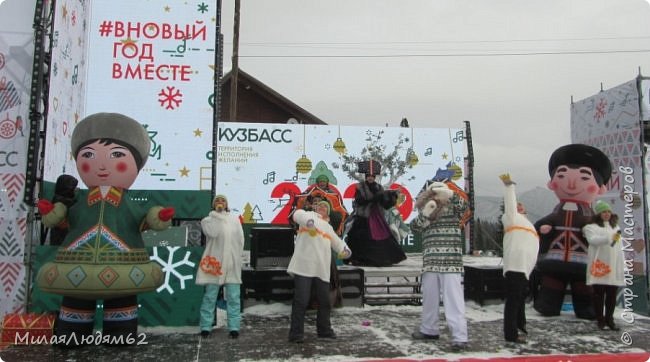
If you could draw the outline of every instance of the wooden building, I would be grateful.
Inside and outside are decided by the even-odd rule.
[[[299,106],[280,94],[249,74],[240,69],[238,70],[237,97],[237,122],[276,123],[324,124],[326,123],[314,115]],[[223,76],[221,86],[221,94],[222,98],[221,103],[220,121],[230,121],[231,79],[232,81],[231,71]]]

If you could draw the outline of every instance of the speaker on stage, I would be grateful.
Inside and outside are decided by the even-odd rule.
[[[250,262],[252,268],[287,268],[292,255],[293,254],[295,233],[293,228],[289,227],[279,227],[273,226],[271,227],[252,227],[250,236],[251,246]]]

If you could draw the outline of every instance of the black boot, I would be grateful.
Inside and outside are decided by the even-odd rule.
[[[601,286],[595,286],[593,294],[593,305],[596,318],[597,322],[598,329],[604,330],[606,325],[605,318],[603,314],[604,302],[604,292]]]
[[[606,319],[606,323],[610,330],[615,331],[619,331],[620,329],[620,328],[616,326],[614,322],[613,317],[609,317]]]
[[[604,302],[605,308],[605,320],[608,327],[613,331],[617,331],[620,329],[615,325],[613,317],[615,309],[616,301],[616,292],[618,288],[615,286],[607,286],[605,290],[605,298]]]

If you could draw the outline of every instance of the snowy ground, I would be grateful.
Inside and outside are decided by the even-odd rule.
[[[469,348],[461,354],[450,351],[450,337],[443,318],[440,341],[415,341],[409,335],[419,326],[421,306],[380,306],[346,307],[333,310],[332,323],[338,336],[336,340],[324,340],[316,338],[314,310],[308,313],[305,329],[306,342],[301,345],[287,343],[290,309],[290,305],[281,303],[263,304],[247,303],[243,313],[240,339],[231,340],[224,329],[225,313],[219,309],[216,327],[211,337],[202,339],[197,335],[198,327],[172,328],[168,327],[140,328],[139,345],[130,347],[90,346],[72,350],[65,350],[47,345],[11,346],[0,352],[0,361],[221,361],[366,361],[378,359],[406,359],[415,360],[438,359],[456,361],[473,357],[483,359],[520,356],[546,356],[553,361],[567,361],[560,355],[587,355],[608,362],[614,359],[612,354],[650,352],[650,318],[632,313],[634,320],[622,320],[622,308],[614,316],[621,331],[597,330],[595,322],[576,319],[570,310],[556,317],[541,317],[528,304],[527,311],[529,342],[524,345],[506,345],[503,339],[503,303],[499,300],[490,300],[483,307],[468,299],[466,303],[469,334]],[[405,274],[420,270],[421,258],[410,254],[408,259],[398,265],[387,268],[364,268],[366,275],[390,270]],[[465,256],[465,265],[500,265],[501,259],[497,257],[479,257]],[[637,362],[628,358],[624,362]]]
[[[596,330],[595,322],[578,320],[568,311],[557,317],[547,318],[539,316],[529,305],[528,312],[529,344],[508,347],[503,341],[502,328],[502,303],[495,303],[482,306],[470,301],[466,303],[470,337],[469,349],[462,353],[454,353],[449,349],[450,338],[446,326],[442,325],[440,341],[413,341],[409,334],[418,326],[421,306],[366,306],[362,308],[347,307],[335,310],[331,318],[339,338],[333,341],[325,341],[315,337],[315,315],[310,312],[306,324],[306,342],[301,345],[289,344],[287,340],[290,306],[281,303],[251,306],[244,312],[240,339],[230,341],[224,328],[224,313],[219,313],[217,326],[211,337],[203,339],[197,336],[198,327],[168,328],[141,328],[146,345],[131,347],[93,346],[72,350],[63,350],[49,346],[12,346],[0,353],[0,359],[4,361],[46,361],[55,360],[78,361],[94,360],[183,361],[352,361],[394,358],[407,358],[419,360],[431,358],[454,360],[470,357],[486,358],[525,355],[596,354],[650,351],[650,318],[637,315],[632,323],[625,323],[616,313],[621,332]]]

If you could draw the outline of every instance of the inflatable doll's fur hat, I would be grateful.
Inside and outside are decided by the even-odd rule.
[[[138,154],[133,156],[141,161],[138,165],[139,170],[146,163],[150,149],[150,141],[146,129],[138,122],[131,118],[121,114],[115,113],[97,113],[88,116],[81,120],[74,129],[71,139],[71,145],[74,158],[81,147],[88,143],[88,141],[100,139],[110,139],[115,140],[130,146]]]
[[[548,166],[549,174],[552,178],[557,167],[561,165],[576,166],[583,166],[590,167],[596,175],[596,180],[602,185],[607,183],[611,177],[612,169],[611,163],[608,157],[603,152],[596,148],[585,144],[570,144],[561,147],[555,150],[550,157]]]

